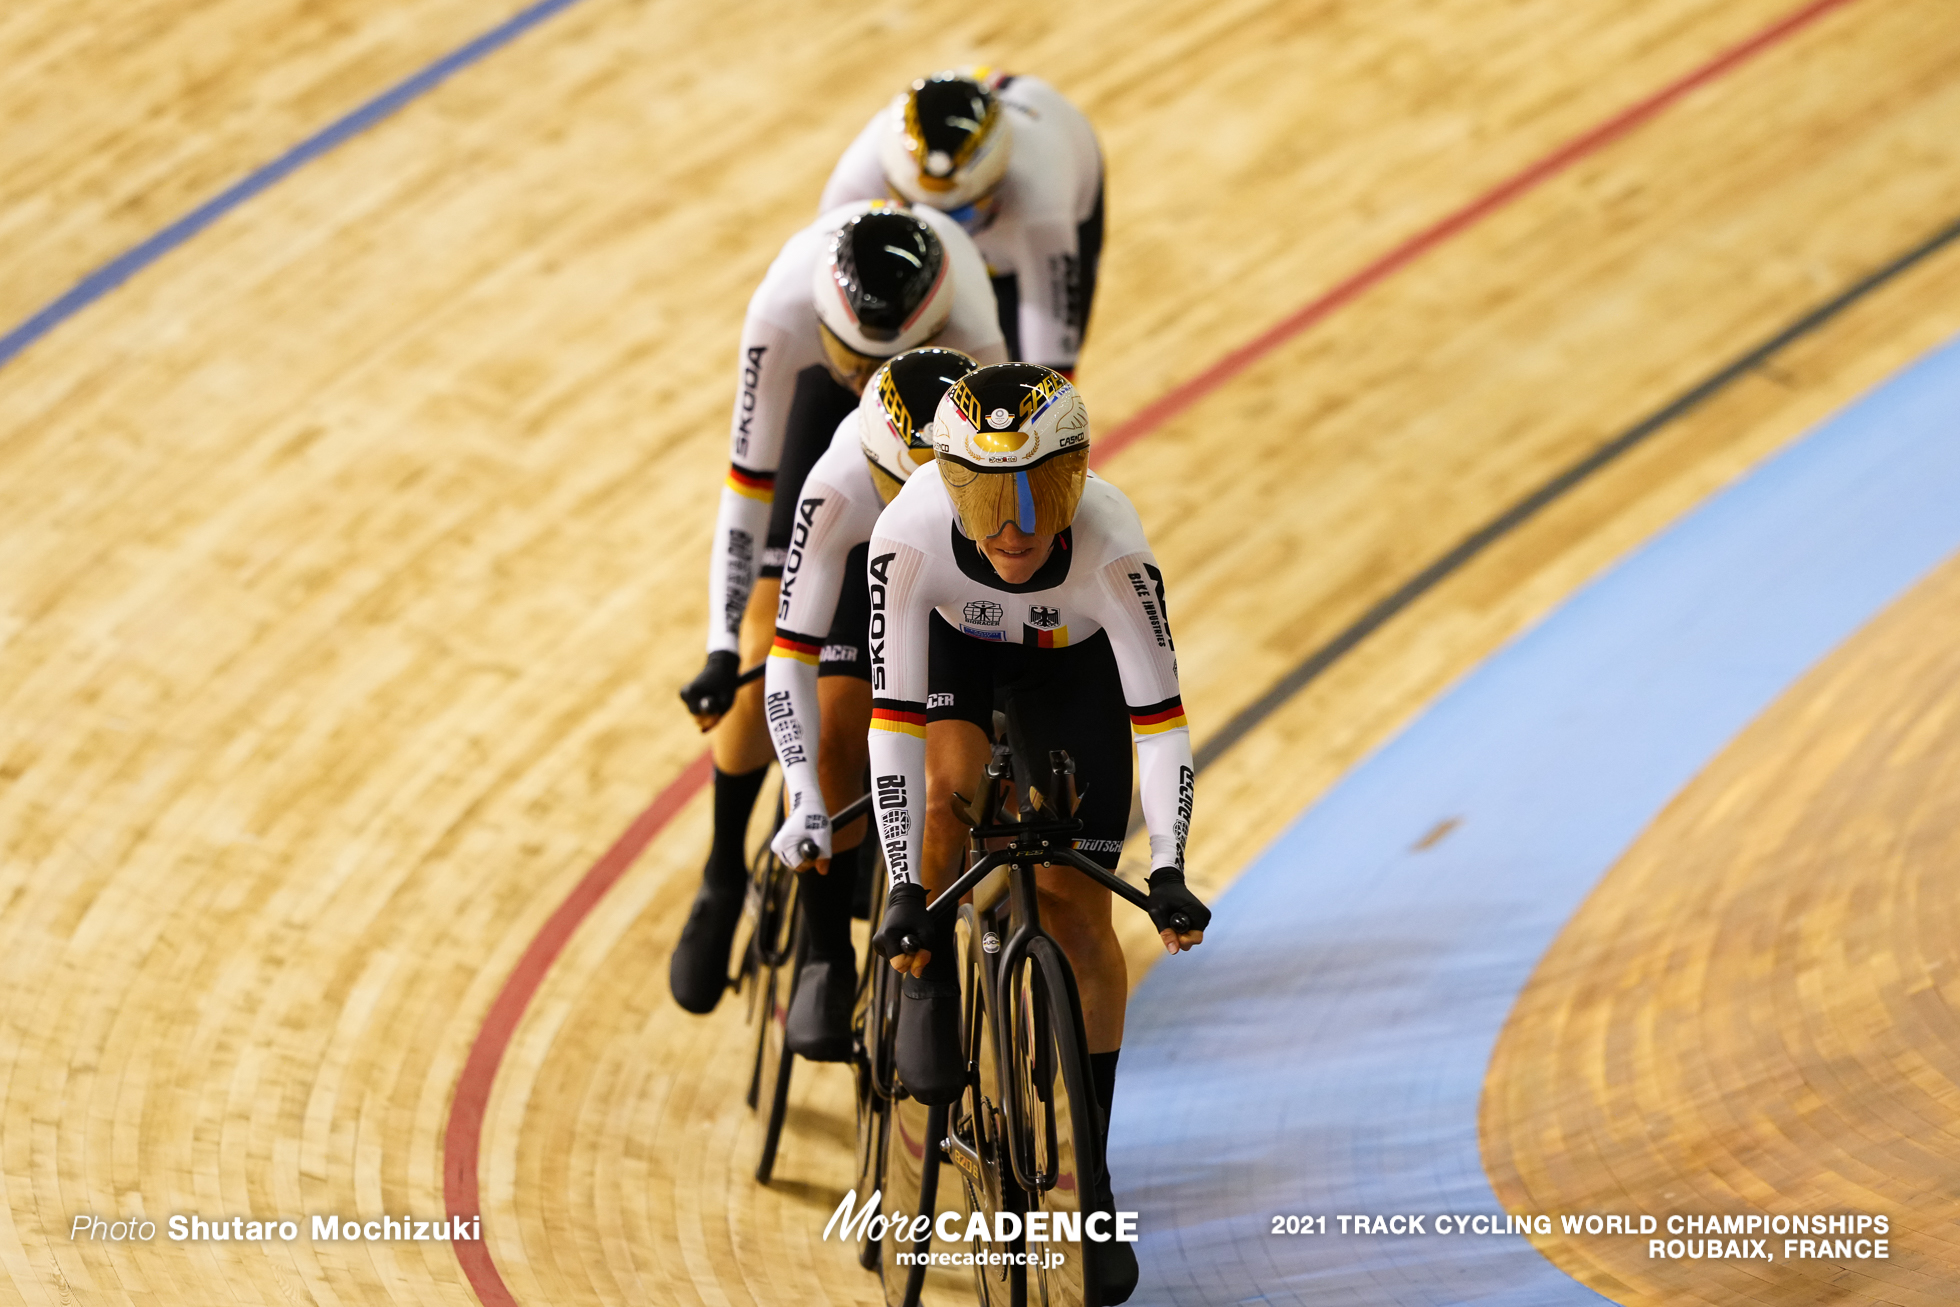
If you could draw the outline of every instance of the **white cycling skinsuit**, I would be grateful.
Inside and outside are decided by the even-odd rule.
[[[1182,869],[1193,795],[1193,758],[1159,572],[1134,508],[1116,487],[1091,474],[1070,527],[1058,536],[1050,558],[1029,582],[1013,586],[1002,582],[976,546],[963,535],[935,463],[916,472],[878,520],[868,548],[869,638],[874,699],[870,747],[876,828],[894,884],[919,883],[926,796],[925,759],[930,621],[935,611],[950,628],[974,640],[1056,649],[1080,644],[1105,631],[1130,717],[1153,867]]]
[[[856,412],[840,421],[830,445],[804,481],[784,561],[775,635],[765,674],[765,714],[776,753],[783,770],[790,811],[774,841],[777,855],[796,866],[796,844],[806,837],[816,842],[822,858],[831,855],[829,817],[819,783],[815,752],[818,735],[817,683],[820,663],[840,608],[840,595],[864,577],[848,575],[848,562],[857,546],[867,543],[884,505],[875,487],[858,434],[859,420]],[[865,637],[858,631],[833,651],[854,660]]]
[[[811,289],[814,270],[844,222],[875,207],[869,201],[837,205],[787,241],[749,302],[740,345],[740,374],[730,433],[730,469],[722,492],[710,554],[708,652],[737,652],[740,623],[756,578],[779,571],[782,558],[762,548],[775,536],[774,549],[782,549],[803,474],[820,454],[840,417],[854,408],[857,398],[834,381],[826,364]],[[963,351],[981,363],[1004,362],[1006,351],[984,262],[968,235],[949,217],[924,207],[910,210],[930,226],[944,248],[955,283],[952,315],[934,343]],[[782,511],[772,523],[772,504],[779,493],[787,498]],[[806,416],[800,431],[793,417],[820,414],[821,426]],[[823,393],[837,392],[828,402],[809,399],[810,393]]]
[[[1102,158],[1094,132],[1086,117],[1050,85],[1035,77],[997,73],[983,78],[1010,117],[1012,137],[1006,174],[997,191],[991,214],[975,213],[972,236],[1005,303],[1010,294],[1019,302],[1008,331],[1010,356],[1070,373],[1076,366],[1093,295],[1102,234]],[[822,208],[890,195],[879,157],[879,142],[903,119],[903,94],[877,113],[843,153],[822,193]]]

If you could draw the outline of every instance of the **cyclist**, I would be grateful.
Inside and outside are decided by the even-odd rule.
[[[783,567],[775,637],[767,664],[764,699],[770,734],[785,777],[789,812],[774,842],[775,853],[791,866],[800,864],[797,846],[807,838],[819,850],[812,866],[798,869],[808,945],[785,1024],[788,1048],[813,1060],[847,1060],[851,1054],[851,1022],[857,974],[849,923],[864,821],[832,832],[829,815],[862,794],[872,702],[867,632],[866,552],[877,516],[919,464],[934,458],[928,432],[938,403],[953,382],[977,366],[969,356],[949,349],[925,348],[899,355],[874,373],[856,410],[839,423],[830,445],[805,479]]]
[[[711,731],[714,766],[713,840],[700,888],[670,964],[670,988],[681,1006],[698,1014],[712,1010],[726,986],[728,957],[744,894],[746,828],[772,752],[762,718],[760,686],[740,687],[738,667],[763,660],[778,602],[776,587],[801,482],[874,369],[886,358],[936,339],[987,362],[1006,355],[985,266],[963,229],[931,208],[912,212],[882,201],[854,203],[831,209],[785,244],[749,303],[741,341],[739,382],[731,429],[731,459],[711,546],[708,652],[705,668],[680,694],[702,730]]]
[[[823,191],[822,206],[889,195],[946,212],[971,233],[992,274],[1009,358],[1030,360],[1073,375],[1095,292],[1103,235],[1103,164],[1096,136],[1085,115],[1041,79],[979,69],[938,73],[918,81],[875,115],[842,156]]]
[[[1195,778],[1160,574],[1134,509],[1116,487],[1088,473],[1088,415],[1072,384],[1049,368],[1019,363],[984,367],[955,382],[937,408],[933,432],[936,460],[915,474],[880,517],[868,548],[874,813],[892,881],[877,948],[905,972],[895,1054],[899,1076],[910,1094],[929,1103],[951,1101],[961,1092],[958,973],[950,934],[930,935],[925,908],[929,897],[955,878],[967,831],[947,800],[979,794],[997,695],[1020,699],[1017,715],[1038,739],[1035,757],[1045,760],[1047,747],[1067,747],[1085,784],[1076,816],[1085,823],[1077,847],[1113,871],[1128,827],[1133,736],[1154,868],[1148,879],[1151,917],[1168,952],[1184,951],[1202,941],[1210,912],[1184,886],[1183,861]],[[1110,892],[1069,868],[1040,868],[1043,920],[1063,947],[1077,982],[1102,1126],[1107,1130],[1127,997],[1126,965],[1112,926]],[[1104,1257],[1127,1261],[1127,1277],[1135,1281],[1127,1245],[1101,1245]],[[1105,1266],[1105,1283],[1124,1282],[1125,1266]],[[901,942],[909,936],[924,946],[907,954]],[[1191,927],[1180,933],[1172,919],[1182,913]]]

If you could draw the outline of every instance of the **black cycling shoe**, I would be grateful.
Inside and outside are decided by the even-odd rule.
[[[785,1045],[798,1056],[813,1061],[850,1061],[853,1053],[852,1023],[856,985],[855,958],[849,955],[831,959],[811,957],[802,962],[785,1021]]]
[[[899,1080],[912,1097],[930,1106],[956,1102],[966,1085],[959,1044],[960,1002],[958,982],[927,980],[906,975],[901,981],[901,1000],[896,1035],[895,1062]]]
[[[721,890],[704,884],[693,904],[670,963],[670,988],[677,1003],[690,1013],[705,1014],[713,1010],[728,986],[728,964],[733,938],[742,913],[745,889],[741,884]]]
[[[1139,1266],[1131,1243],[1112,1240],[1104,1242],[1085,1241],[1082,1245],[1084,1256],[1095,1260],[1102,1304],[1123,1304],[1133,1293],[1139,1280]],[[1106,1227],[1113,1231],[1115,1222],[1111,1219]]]

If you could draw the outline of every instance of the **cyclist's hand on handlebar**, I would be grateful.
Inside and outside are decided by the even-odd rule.
[[[820,793],[809,793],[800,789],[795,792],[790,811],[771,842],[774,853],[786,865],[800,872],[814,865],[820,873],[828,873],[832,849],[832,833],[831,824]]]
[[[1168,953],[1185,951],[1201,942],[1211,917],[1210,910],[1186,888],[1182,872],[1169,867],[1156,869],[1149,876],[1148,912],[1157,927]]]
[[[889,958],[893,967],[917,977],[922,974],[932,952],[922,946],[929,933],[930,921],[927,912],[927,898],[922,886],[908,882],[893,887],[888,897],[880,926],[873,938],[874,945],[880,953]]]
[[[702,733],[711,730],[732,707],[739,684],[739,660],[736,652],[716,651],[708,655],[703,670],[680,691],[680,696]]]

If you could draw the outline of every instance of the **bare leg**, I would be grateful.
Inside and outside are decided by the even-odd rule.
[[[969,829],[952,813],[949,801],[956,792],[977,803],[985,766],[991,755],[991,745],[986,734],[969,721],[947,720],[927,723],[927,800],[921,880],[929,900],[957,879]],[[914,953],[891,958],[893,967],[921,977],[933,954],[927,948]]]
[[[1071,868],[1043,866],[1037,876],[1043,925],[1062,947],[1074,973],[1082,1005],[1088,1054],[1106,1053],[1121,1047],[1127,997],[1127,964],[1112,924],[1112,896],[1110,891]]]
[[[818,761],[819,780],[827,810],[835,813],[864,794],[864,774],[868,761],[868,733],[872,707],[870,682],[847,676],[831,676],[817,681],[820,718]],[[863,840],[868,823],[863,818],[832,832],[833,849],[841,851],[855,847]]]
[[[977,804],[992,746],[986,734],[973,724],[962,720],[944,720],[927,724],[927,799],[922,878],[929,895],[937,894],[959,876],[968,839],[968,829],[951,810],[950,800],[956,792]]]

